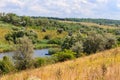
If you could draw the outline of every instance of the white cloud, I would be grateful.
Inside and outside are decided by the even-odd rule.
[[[119,8],[120,8],[120,0],[117,0],[116,6]]]
[[[111,6],[109,5],[112,5],[114,2],[119,9],[120,7],[120,0],[115,0],[117,1],[113,0],[0,0],[0,9],[1,13],[3,11],[7,12],[11,11],[12,12],[13,10],[13,13],[22,14],[35,15],[42,16],[40,15],[45,16],[49,16],[66,17],[95,17],[104,16],[102,15],[107,16],[107,14],[110,15],[109,11],[113,11]],[[116,12],[113,13],[116,14],[120,13],[120,11]],[[14,8],[17,7],[19,8]]]
[[[34,5],[36,6],[32,6],[28,9],[39,13],[48,13],[49,11],[45,8],[39,5]]]
[[[99,3],[103,3],[104,4],[108,2],[110,0],[95,0]]]

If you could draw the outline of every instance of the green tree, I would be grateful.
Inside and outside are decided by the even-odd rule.
[[[64,41],[61,47],[63,48],[61,49],[70,49],[72,46],[73,45],[75,44],[76,40],[75,36],[67,36]]]
[[[83,55],[83,43],[81,42],[77,42],[71,47],[72,51],[76,52],[76,57],[79,57]]]
[[[32,56],[33,58],[33,45],[31,40],[24,36],[24,37],[19,39],[17,43],[17,48],[14,56],[13,57],[15,64],[16,68],[19,70],[23,70],[29,68],[31,68],[33,59]]]
[[[105,41],[106,41],[104,37],[102,35],[94,33],[91,33],[91,35],[90,33],[84,42],[83,45],[84,52],[88,54],[92,53],[96,53],[98,51],[104,50],[105,45]]]
[[[107,34],[104,35],[104,36],[106,40],[105,49],[110,49],[114,46],[116,45],[117,41],[116,37],[113,35],[107,33]]]
[[[15,44],[16,44],[18,39],[24,37],[22,36],[27,36],[28,38],[32,40],[33,43],[36,43],[37,41],[37,37],[38,39],[37,33],[31,30],[26,30],[18,28],[13,28],[13,31],[12,32],[5,35],[5,39],[10,42],[10,41],[14,43]]]

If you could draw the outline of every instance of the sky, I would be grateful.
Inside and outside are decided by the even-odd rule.
[[[115,19],[119,19],[120,21],[120,0],[0,0],[0,12],[10,13],[12,13],[10,12],[15,13],[19,15],[34,16],[38,16],[51,17],[68,18],[98,18]]]

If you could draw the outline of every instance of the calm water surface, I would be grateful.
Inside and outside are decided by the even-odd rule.
[[[41,49],[39,50],[34,50],[33,58],[34,56],[34,58],[37,57],[46,57],[51,55],[48,55],[48,49]],[[14,52],[7,52],[5,53],[0,53],[0,58],[2,58],[4,56],[8,56],[8,57],[12,58],[12,57],[14,54]]]

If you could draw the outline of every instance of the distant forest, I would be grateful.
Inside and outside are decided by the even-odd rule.
[[[60,20],[69,21],[82,22],[89,22],[96,23],[102,25],[111,25],[116,26],[120,25],[120,20],[116,20],[108,19],[99,19],[85,18],[59,18],[47,17],[49,19]]]
[[[118,26],[120,25],[120,20],[105,19],[99,19],[85,18],[64,18],[50,17],[43,17],[37,16],[39,17],[33,16],[19,16],[13,13],[5,13],[7,14],[3,13],[0,13],[0,20],[8,23],[11,23],[15,25],[26,25],[33,26],[34,25],[39,26],[41,24],[45,24],[43,25],[51,23],[53,24],[57,24],[56,20],[57,21],[58,20],[67,21],[82,22],[89,22],[96,23],[101,25],[105,25]]]

